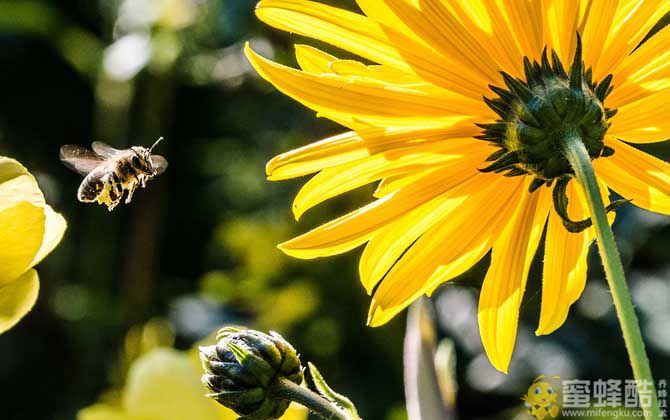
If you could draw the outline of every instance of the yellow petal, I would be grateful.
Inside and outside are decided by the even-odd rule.
[[[607,144],[615,149],[615,154],[607,158],[595,159],[594,163],[598,176],[602,179],[615,191],[624,197],[633,200],[633,204],[653,212],[665,214],[670,214],[670,165],[663,161],[613,138],[607,138]]]
[[[407,0],[386,0],[385,2],[414,32],[446,57],[456,61],[464,71],[468,68],[469,74],[485,87],[486,83],[498,82],[500,78],[497,72],[500,67],[492,57],[491,51],[487,51],[484,46],[492,43],[491,39],[479,39],[463,25],[469,19],[460,19],[439,0],[423,0],[418,7]]]
[[[386,274],[374,295],[368,319],[369,326],[378,326],[384,324],[418,297],[432,290],[440,284],[454,278],[468,270],[486,254],[514,210],[523,188],[528,186],[520,179],[506,179],[494,174],[477,176],[453,190],[453,194],[447,193],[428,208],[423,208],[405,219],[403,225],[399,222],[383,232],[383,237],[373,239],[372,248],[361,260],[360,268],[362,280],[369,290]],[[389,250],[385,254],[384,245]]]
[[[43,208],[35,206],[27,202],[21,202],[12,207],[6,208],[0,212],[0,287],[13,281],[29,269],[42,244],[45,232],[45,214]]]
[[[25,167],[15,160],[0,156],[0,211],[13,206],[20,202],[27,202],[31,203],[35,206],[43,206],[45,203],[44,198],[34,177],[29,173]]]
[[[616,75],[622,67],[622,64],[652,27],[670,8],[667,0],[620,0],[615,10],[615,15],[606,41],[596,46],[602,50],[602,55],[594,69],[594,79],[599,80],[612,72]],[[614,2],[607,1],[609,7],[614,8]],[[591,12],[589,19],[595,18]]]
[[[296,45],[295,48],[297,61],[302,70],[308,72],[317,74],[322,73],[330,73],[346,77],[354,77],[391,84],[409,86],[421,86],[422,90],[432,91],[439,94],[441,90],[417,77],[416,75],[389,67],[384,65],[366,65],[358,61],[352,60],[340,59],[332,55],[310,46],[304,45]]]
[[[521,50],[515,36],[516,31],[508,17],[506,6],[503,2],[498,2],[495,0],[485,0],[483,1],[491,21],[493,35],[496,39],[500,52],[500,56],[501,68],[515,77],[519,77],[523,75],[523,56],[527,54],[521,52]]]
[[[421,79],[413,73],[401,70],[385,65],[366,65],[359,61],[339,58],[313,47],[305,45],[296,45],[295,48],[297,61],[302,70],[315,74],[324,73],[330,73],[346,77],[353,77],[391,84],[409,86],[420,86],[423,90],[435,92],[439,94],[442,90]]]
[[[477,174],[477,164],[467,158],[458,160],[448,167],[428,172],[425,176],[405,188],[400,189],[357,210],[323,225],[309,232],[280,245],[280,249],[289,255],[299,258],[308,259],[339,254],[352,249],[366,242],[378,230],[420,205],[464,182]]]
[[[661,90],[670,89],[670,48],[670,27],[658,33],[631,54],[627,56],[613,73],[614,77],[613,81],[614,89],[606,101],[607,106],[617,108],[644,98]]]
[[[100,403],[85,408],[79,411],[77,415],[77,420],[150,420],[148,419],[142,419],[128,414],[120,407],[115,407],[105,404]]]
[[[585,23],[584,31],[582,35],[583,43],[583,58],[586,65],[598,69],[598,61],[600,56],[603,51],[603,45],[609,34],[610,30],[619,2],[618,0],[592,0],[590,6],[588,17]]]
[[[429,144],[392,150],[321,171],[302,187],[294,200],[293,207],[294,214],[297,220],[309,209],[331,198],[373,182],[383,178],[441,167],[446,167],[456,160],[465,159],[472,162],[475,157],[479,160],[474,163],[485,161],[486,156],[496,150],[481,142],[468,138],[466,139],[452,139],[435,144]]]
[[[386,84],[392,89],[393,86],[419,89],[424,92],[439,95],[444,90],[422,80],[415,75],[397,70],[383,65],[366,65],[358,61],[350,60],[337,60],[329,64],[329,69],[332,73],[349,78],[355,78]]]
[[[256,7],[256,14],[259,19],[269,25],[282,30],[317,39],[327,43],[354,53],[375,62],[409,70],[410,69],[403,58],[392,45],[381,28],[369,19],[362,15],[316,2],[300,0],[265,0],[259,2]]]
[[[579,30],[580,14],[580,1],[548,0],[544,8],[546,16],[545,41],[548,46],[556,51],[563,63],[567,65],[571,63],[574,55],[576,44],[576,34]]]
[[[45,231],[41,246],[30,265],[31,267],[36,265],[44,259],[58,245],[62,238],[67,227],[67,223],[62,215],[54,211],[50,206],[46,205],[44,208],[45,220]]]
[[[409,174],[404,174],[386,178],[381,180],[373,194],[373,197],[377,198],[381,198],[389,194],[414,182],[424,176],[429,171],[421,171]]]
[[[284,93],[316,111],[349,116],[353,114],[362,120],[377,124],[383,123],[393,125],[393,121],[424,121],[428,124],[442,121],[448,116],[487,115],[491,112],[482,108],[482,101],[477,101],[446,91],[440,96],[429,95],[418,90],[402,89],[390,89],[382,84],[345,78],[332,74],[317,75],[300,71],[272,62],[257,55],[247,46],[245,51],[249,60],[259,74]]]
[[[392,28],[401,32],[402,34],[415,40],[422,41],[393,11],[384,1],[376,0],[356,0],[356,2],[360,8],[368,18],[381,24],[388,28]]]
[[[595,231],[592,227],[578,234],[568,233],[563,226],[559,217],[552,211],[549,217],[547,236],[545,247],[545,256],[543,276],[542,303],[540,321],[536,334],[541,335],[549,334],[563,325],[567,317],[570,306],[581,296],[585,286],[587,271],[587,257],[589,246],[595,238]],[[568,213],[573,220],[581,220],[589,216],[588,209],[588,203],[583,189],[573,181],[568,186],[566,192],[569,198]],[[599,177],[599,188],[603,202],[606,207],[610,203],[608,186]],[[614,222],[616,213],[612,212],[607,215],[611,226]]]
[[[414,128],[410,127],[396,128],[366,128],[353,132],[348,132],[321,140],[292,151],[280,155],[272,159],[266,166],[266,172],[269,180],[280,180],[293,178],[305,175],[335,166],[344,164],[373,155],[373,154],[424,143],[435,142],[452,138],[468,137],[476,135],[481,131],[468,120],[461,123],[448,123],[444,127],[430,128]]]
[[[503,177],[479,175],[469,179],[459,186],[441,195],[418,207],[376,233],[366,246],[359,263],[359,274],[364,287],[369,295],[383,277],[415,241],[435,225],[441,226],[432,230],[421,243],[429,242],[433,243],[436,236],[443,236],[441,230],[459,228],[451,220],[450,214],[457,209],[463,212],[472,211],[471,206],[478,202],[476,198],[482,196],[481,189],[490,192],[489,187],[493,181],[499,181]],[[419,252],[422,247],[417,242],[417,248],[414,253]],[[509,183],[496,182],[500,186],[508,186]]]
[[[535,0],[525,0],[520,1],[509,1],[503,3],[506,9],[506,15],[510,22],[510,25],[524,55],[528,56],[531,60],[539,58],[542,50],[545,46],[543,29],[544,17],[544,12],[541,1]]]
[[[39,290],[39,280],[36,270],[29,270],[14,281],[0,286],[0,335],[11,328],[32,309],[36,301]]]
[[[330,71],[329,64],[332,62],[337,60],[337,58],[318,49],[307,45],[296,45],[295,47],[296,59],[300,68],[304,71],[317,74],[320,73],[325,73]]]
[[[544,228],[551,202],[549,192],[544,188],[533,193],[528,193],[526,188],[516,211],[506,227],[493,246],[491,265],[483,282],[479,304],[479,325],[483,346],[493,366],[506,374],[510,362],[516,339],[520,306],[525,288],[528,272]]]
[[[384,64],[405,71],[413,72],[431,83],[469,96],[474,99],[481,100],[482,83],[475,83],[449,60],[445,58],[426,45],[401,32],[403,27],[397,29],[392,26],[384,26],[362,15],[314,2],[302,0],[263,0],[257,6],[256,13],[259,19],[272,26],[282,30],[317,39],[346,50],[379,64]]]
[[[549,217],[545,246],[542,289],[542,300],[539,325],[535,334],[540,335],[549,334],[561,326],[567,317],[569,308],[580,295],[585,285],[587,272],[587,257],[590,243],[593,239],[593,229],[591,228],[579,233],[571,233],[566,230],[561,219],[555,212],[551,211]],[[569,200],[568,213],[575,220],[581,220],[589,216],[587,210],[582,207],[582,203],[575,189],[575,183],[571,181],[566,191]]]
[[[351,131],[327,138],[277,156],[268,162],[266,166],[266,173],[269,180],[283,180],[303,176],[330,167],[335,166],[366,157],[370,155],[360,135],[356,132]],[[374,132],[384,135],[385,131],[381,129],[374,129]]]
[[[127,413],[133,416],[165,420],[182,420],[187,419],[210,420],[217,420],[221,418],[217,404],[204,396],[203,389],[200,379],[201,373],[196,365],[184,354],[175,350],[164,348],[159,348],[146,354],[136,361],[129,371],[123,398],[123,405]]]
[[[629,103],[624,106],[620,107],[618,113],[612,118],[613,124],[607,133],[613,136],[632,143],[648,143],[662,141],[670,138],[670,104],[670,90],[664,90],[655,93],[637,101]]]
[[[280,418],[280,420],[307,420],[309,413],[307,409],[302,406],[295,403],[291,403],[291,404],[285,413]]]

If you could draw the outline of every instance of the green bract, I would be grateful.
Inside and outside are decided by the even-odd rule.
[[[229,327],[220,330],[217,336],[218,344],[200,348],[200,356],[205,373],[202,378],[203,384],[211,390],[210,397],[248,419],[275,419],[281,417],[290,404],[289,400],[272,397],[269,392],[271,385],[280,379],[285,379],[299,385],[303,379],[302,368],[295,349],[277,333],[272,332],[268,335],[254,330],[243,330]]]
[[[491,90],[497,94],[498,98],[484,98],[489,107],[501,117],[492,124],[478,124],[485,132],[476,138],[493,143],[500,148],[486,159],[492,163],[480,171],[502,173],[509,177],[531,174],[535,177],[528,188],[532,192],[544,185],[550,186],[558,178],[554,192],[554,207],[569,231],[578,232],[591,226],[591,220],[572,221],[567,214],[567,199],[564,188],[575,173],[562,151],[564,138],[570,133],[578,134],[591,159],[610,156],[614,153],[613,149],[604,145],[604,136],[611,124],[608,120],[616,114],[617,110],[606,108],[603,103],[613,88],[611,73],[599,82],[593,82],[591,69],[586,69],[582,59],[581,37],[577,33],[577,45],[571,69],[567,73],[556,52],[552,51],[551,64],[545,47],[540,62],[532,62],[524,56],[525,82],[501,71],[507,89],[490,85]],[[614,201],[607,210],[612,210],[623,203]]]
[[[604,136],[610,124],[607,120],[616,114],[616,110],[606,109],[603,104],[605,99],[612,89],[610,74],[597,84],[591,80],[591,69],[585,70],[582,60],[581,40],[579,38],[572,67],[566,72],[556,52],[552,51],[552,63],[550,63],[546,48],[543,52],[541,62],[530,62],[529,58],[524,58],[525,81],[515,78],[504,72],[502,76],[509,90],[490,86],[499,97],[495,99],[485,98],[486,103],[502,118],[494,124],[480,124],[485,133],[477,138],[493,142],[501,148],[487,159],[494,162],[481,171],[488,172],[506,172],[506,176],[532,174],[536,177],[531,188],[536,189],[545,184],[550,185],[555,178],[574,173],[561,151],[561,140],[567,130],[577,130],[592,159],[612,154],[613,150],[604,146]]]

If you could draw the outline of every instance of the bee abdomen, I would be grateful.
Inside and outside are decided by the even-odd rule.
[[[100,194],[104,191],[105,187],[105,183],[102,177],[94,171],[85,178],[80,185],[78,192],[78,197],[79,201],[84,202],[91,202],[96,200]]]

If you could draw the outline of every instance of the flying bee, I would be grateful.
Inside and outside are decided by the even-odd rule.
[[[60,148],[60,160],[69,168],[85,176],[79,187],[77,197],[80,202],[95,202],[106,205],[109,211],[113,210],[121,201],[125,192],[127,192],[125,203],[130,203],[137,186],[146,187],[146,182],[156,176],[161,174],[166,170],[168,163],[166,159],[159,155],[152,155],[152,150],[164,138],[160,137],[150,148],[135,146],[120,151],[102,142],[92,142],[92,150],[72,145],[65,145]]]

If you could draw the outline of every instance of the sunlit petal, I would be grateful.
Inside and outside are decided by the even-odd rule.
[[[561,326],[567,317],[569,308],[580,295],[585,285],[587,272],[587,257],[590,243],[593,239],[594,234],[591,228],[579,233],[568,232],[563,225],[562,221],[555,212],[551,211],[549,217],[544,258],[542,289],[542,303],[539,324],[536,334],[540,335],[549,334]],[[576,184],[572,182],[568,186],[567,193],[569,201],[568,212],[574,220],[582,220],[589,216],[575,190]]]
[[[370,244],[373,248],[361,260],[361,279],[369,290],[390,270],[374,293],[368,324],[373,326],[382,325],[418,297],[429,292],[438,285],[463,273],[480,260],[490,249],[497,236],[514,210],[514,205],[521,196],[523,182],[519,180],[506,180],[501,177],[480,175],[460,187],[474,192],[469,196],[457,194],[453,198],[446,194],[445,199],[406,217],[404,232],[399,224],[383,232],[383,237],[372,239],[380,242]],[[383,253],[382,246],[388,246],[388,253]]]
[[[281,249],[287,254],[295,257],[308,259],[338,254],[352,249],[364,243],[372,237],[373,233],[422,204],[459,185],[477,174],[477,169],[469,159],[459,159],[446,168],[430,171],[423,177],[407,188],[402,188],[366,206],[323,225],[307,233],[280,245]]]
[[[490,360],[494,367],[503,372],[507,372],[516,340],[520,307],[525,289],[528,272],[545,225],[551,202],[549,191],[544,190],[531,194],[525,191],[516,211],[506,227],[493,246],[491,264],[482,286],[479,304],[479,327],[483,345]]]
[[[302,187],[295,198],[293,208],[295,217],[299,219],[305,211],[328,199],[383,178],[419,171],[434,169],[438,167],[447,167],[459,160],[465,159],[471,163],[477,157],[481,160],[494,151],[491,147],[471,139],[451,139],[437,144],[430,144],[399,149],[377,154],[321,171]]]
[[[41,247],[45,233],[45,214],[43,208],[35,206],[27,202],[22,202],[12,207],[0,211],[0,253],[0,287],[14,281],[31,267],[34,259]]]
[[[38,296],[39,288],[39,280],[36,270],[28,270],[17,279],[9,283],[0,286],[0,335],[11,328],[32,309]]]
[[[633,143],[648,143],[666,140],[670,138],[670,117],[670,90],[663,90],[655,93],[637,101],[629,103],[619,108],[608,134],[626,141]]]
[[[624,197],[633,200],[633,204],[651,211],[664,214],[670,214],[670,165],[665,162],[613,138],[609,138],[607,142],[611,147],[615,148],[615,154],[605,159],[598,159],[594,163],[598,175],[615,191]]]

